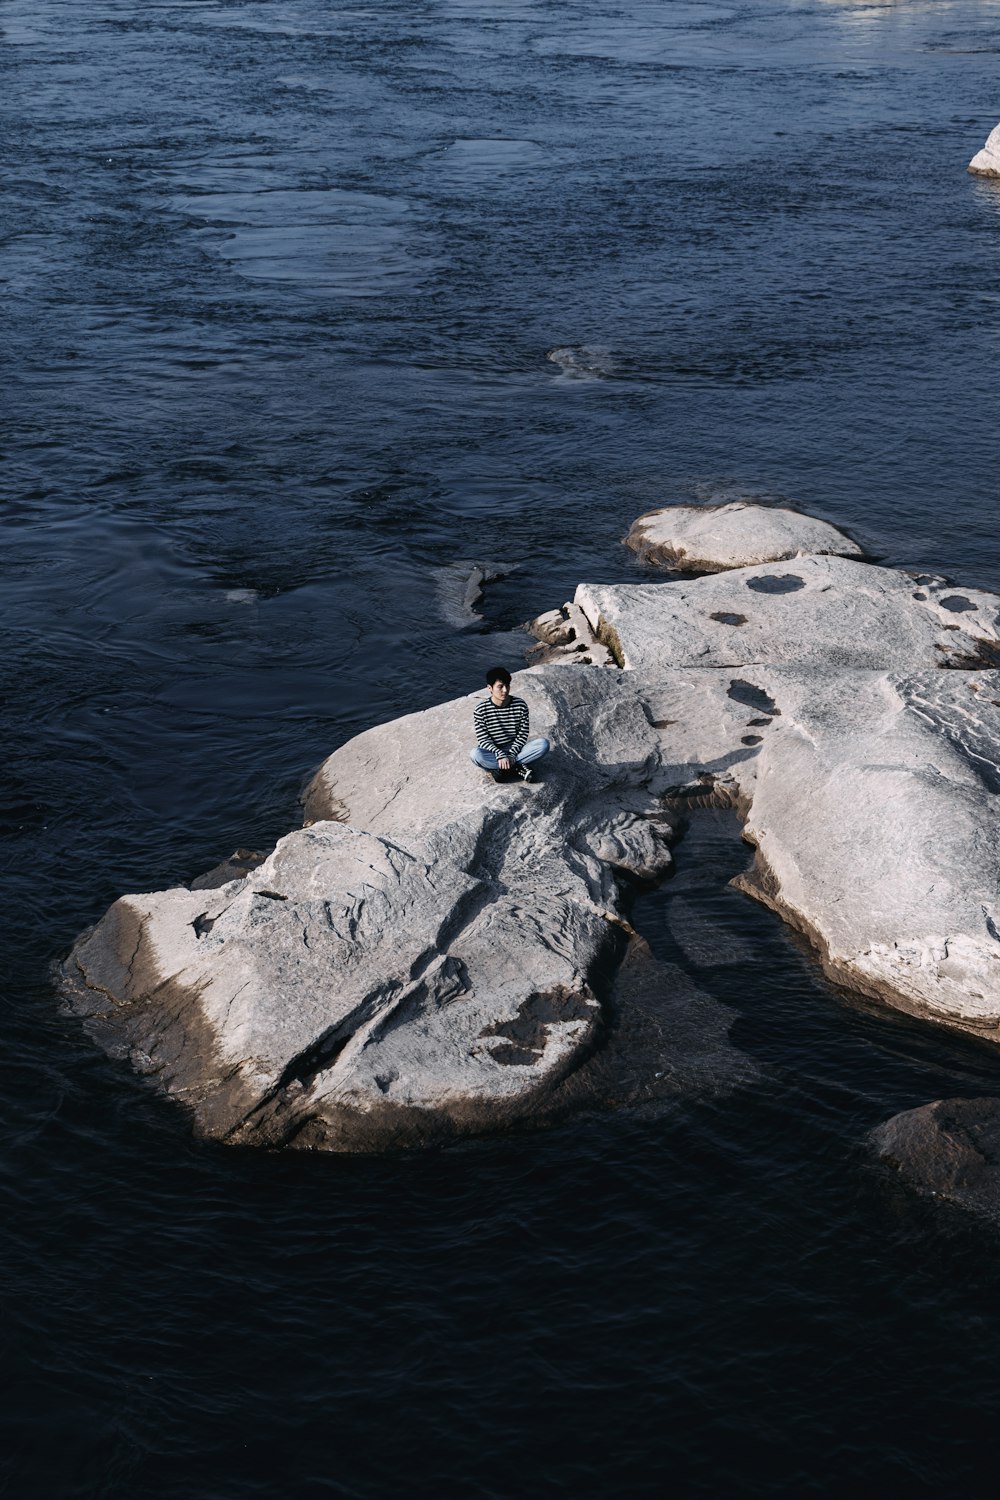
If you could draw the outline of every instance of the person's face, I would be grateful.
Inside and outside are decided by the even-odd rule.
[[[497,706],[502,706],[506,701],[509,695],[510,690],[509,685],[501,680],[497,680],[491,686],[490,692],[493,703]]]

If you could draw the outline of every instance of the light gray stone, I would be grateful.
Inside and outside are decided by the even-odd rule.
[[[828,971],[840,981],[915,1014],[974,1032],[995,1033],[1000,1022],[1000,839],[996,795],[1000,788],[1000,676],[979,659],[996,660],[998,597],[843,559],[801,558],[791,574],[758,568],[658,586],[581,587],[576,595],[597,633],[613,637],[620,656],[638,679],[650,725],[657,732],[659,767],[648,783],[657,792],[703,793],[708,785],[743,810],[746,837],[757,846],[757,874],[743,885],[812,937]],[[802,586],[777,594],[752,589],[755,580],[794,577]]]
[[[987,139],[984,147],[976,153],[970,162],[967,170],[972,174],[990,177],[1000,177],[1000,124],[991,131]]]
[[[610,646],[624,667],[640,669],[660,664],[683,666],[735,666],[763,663],[807,665],[822,670],[861,667],[872,669],[967,665],[979,658],[982,645],[991,648],[1000,643],[997,596],[953,586],[942,579],[916,579],[905,573],[833,556],[806,556],[786,565],[744,568],[689,581],[613,586],[579,585],[575,597],[596,636]]]
[[[616,870],[656,879],[669,865],[670,822],[642,785],[649,749],[642,706],[621,673],[519,673],[514,685],[530,702],[535,732],[580,725],[556,750],[554,776],[538,786],[498,786],[468,761],[473,697],[367,731],[328,759],[311,787],[306,810],[317,822],[287,837],[249,876],[213,890],[177,890],[121,898],[74,952],[69,968],[78,1007],[125,1035],[135,1063],[192,1108],[198,1129],[233,1142],[358,1148],[496,1125],[529,1112],[594,1047],[603,1021],[597,991],[622,927]]]
[[[767,693],[776,708],[752,765],[736,763],[731,772],[739,802],[746,810],[745,837],[757,847],[755,873],[741,884],[811,937],[829,974],[844,984],[913,1014],[993,1037],[1000,1025],[1000,828],[996,792],[1000,787],[1000,673],[976,673],[977,691],[971,693],[968,674],[959,672],[806,674],[785,669],[769,673],[758,669],[746,676]]]
[[[862,548],[830,524],[790,509],[738,501],[718,506],[674,505],[648,512],[636,520],[626,538],[626,544],[647,561],[692,573],[707,573],[800,557],[809,554],[834,554],[862,558]]]
[[[554,664],[612,666],[616,664],[611,652],[596,636],[586,616],[577,604],[571,601],[564,604],[560,610],[549,611],[528,623],[526,627],[539,640],[539,644],[529,650],[529,656],[535,665]]]
[[[986,664],[998,651],[997,597],[829,555],[650,586],[580,585],[575,605],[539,619],[550,650],[605,644],[626,667],[568,671],[564,661],[515,674],[514,690],[529,702],[533,732],[553,741],[539,785],[497,785],[468,761],[476,693],[361,733],[323,762],[306,795],[307,826],[223,885],[122,897],[73,951],[66,970],[73,1001],[110,1047],[126,1045],[134,1063],[191,1108],[199,1131],[229,1141],[359,1150],[495,1127],[540,1112],[602,1042],[603,998],[629,928],[622,876],[655,881],[668,870],[677,809],[712,801],[737,807],[756,852],[753,872],[737,883],[810,937],[826,970],[840,982],[932,1022],[1000,1041],[1000,673]]]

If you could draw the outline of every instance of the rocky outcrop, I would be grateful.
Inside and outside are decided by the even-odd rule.
[[[554,661],[516,675],[515,690],[529,701],[533,730],[554,742],[540,785],[497,786],[468,761],[474,695],[371,729],[332,754],[306,794],[307,828],[288,835],[266,859],[244,853],[209,885],[121,898],[69,958],[66,977],[74,1003],[111,1045],[127,1044],[134,1063],[190,1107],[200,1131],[230,1141],[357,1150],[493,1127],[539,1112],[603,1041],[608,984],[624,945],[628,880],[657,880],[668,870],[677,809],[708,798],[738,807],[757,855],[741,886],[810,937],[826,970],[839,981],[911,1014],[1000,1041],[1000,672],[990,666],[1000,631],[997,597],[835,556],[812,556],[657,585],[580,586],[574,603],[538,622]],[[567,672],[566,661],[602,660],[612,665]]]
[[[312,825],[289,836],[250,875],[208,891],[180,889],[120,899],[72,955],[69,971],[76,1007],[126,1039],[135,1063],[191,1107],[199,1131],[233,1142],[363,1148],[494,1126],[530,1112],[595,1046],[603,1023],[600,997],[623,931],[616,871],[655,880],[669,865],[670,820],[642,784],[649,749],[640,701],[620,674],[549,672],[549,678],[524,673],[516,686],[529,700],[535,730],[555,736],[557,725],[578,725],[559,747],[549,781],[529,788],[497,786],[467,761],[473,697],[367,731],[328,759],[310,788],[306,805]]]
[[[762,563],[772,563],[811,554],[833,554],[858,558],[864,556],[861,547],[832,525],[788,508],[766,507],[739,501],[719,506],[693,506],[677,505],[651,511],[636,520],[624,541],[646,561],[689,573],[710,573]]]
[[[970,162],[967,170],[972,174],[990,177],[1000,177],[1000,124],[991,131],[983,148],[975,155]]]
[[[1000,673],[976,673],[974,692],[966,673],[934,671],[906,674],[854,670],[825,675],[787,667],[673,673],[649,707],[691,759],[677,770],[695,777],[710,773],[717,793],[729,796],[745,815],[744,835],[757,849],[754,872],[739,883],[811,938],[830,977],[907,1012],[996,1039],[1000,1022],[1000,829],[996,796],[1000,779]]]
[[[898,1171],[909,1184],[924,1193],[995,1218],[1000,1215],[1000,1100],[993,1098],[957,1099],[937,1101],[897,1115],[873,1132],[872,1144],[878,1158],[886,1165]]]
[[[659,738],[661,763],[673,766],[678,788],[703,776],[745,812],[745,837],[757,847],[756,873],[743,886],[811,937],[832,977],[902,1009],[970,1031],[995,1032],[1000,1024],[1000,838],[996,794],[1000,787],[1000,673],[990,668],[1000,636],[997,596],[833,557],[800,558],[794,570],[744,569],[680,584],[578,588],[577,600],[598,637],[614,640],[617,657],[646,685],[645,706]]]
[[[906,574],[842,558],[815,556],[799,558],[793,567],[758,566],[685,582],[607,587],[580,585],[574,598],[597,639],[610,643],[620,664],[633,670],[660,663],[687,667],[795,664],[823,671],[851,668],[910,670],[918,667],[990,665],[1000,644],[999,599],[993,595],[951,586],[946,580]]]
[[[570,601],[557,610],[549,611],[530,622],[526,628],[537,638],[539,644],[529,650],[528,655],[537,664],[561,663],[575,665],[614,666],[615,660],[607,646],[599,640],[587,617],[577,603]]]

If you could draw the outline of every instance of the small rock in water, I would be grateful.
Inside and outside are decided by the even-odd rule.
[[[1000,124],[991,131],[983,148],[975,155],[970,162],[967,170],[972,174],[990,177],[1000,177]]]
[[[874,1131],[871,1139],[879,1160],[897,1170],[916,1189],[992,1217],[1000,1217],[1000,1098],[959,1098],[938,1101],[898,1114]]]

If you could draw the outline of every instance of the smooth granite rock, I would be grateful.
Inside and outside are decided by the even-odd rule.
[[[811,554],[834,554],[859,558],[864,555],[861,548],[833,525],[786,508],[768,507],[739,501],[719,506],[671,506],[649,512],[636,520],[625,540],[644,560],[691,573],[710,573],[762,563],[781,561]]]
[[[586,616],[577,604],[571,601],[564,604],[561,609],[548,611],[530,622],[526,627],[537,639],[539,644],[529,649],[528,656],[537,665],[556,663],[575,665],[615,666],[615,661],[608,647],[599,641]]]
[[[994,1218],[1000,1215],[1000,1100],[993,1098],[960,1098],[937,1101],[896,1115],[872,1133],[872,1144],[878,1158],[920,1191]]]
[[[987,139],[984,147],[971,159],[967,170],[972,174],[990,177],[1000,177],[1000,124],[991,131]]]
[[[312,825],[281,840],[273,854],[246,878],[210,891],[181,889],[120,899],[72,955],[76,1005],[123,1033],[136,1063],[191,1107],[200,1131],[234,1142],[360,1148],[496,1125],[525,1114],[594,1048],[603,1020],[597,993],[622,930],[616,871],[654,880],[668,868],[671,821],[642,785],[650,750],[641,704],[622,674],[549,670],[548,676],[519,674],[514,686],[531,704],[534,731],[556,735],[556,725],[578,725],[578,733],[560,736],[545,783],[500,787],[468,761],[474,696],[367,731],[329,758],[313,782],[306,803]]]
[[[708,801],[737,808],[756,852],[753,871],[736,883],[808,935],[833,978],[904,1012],[991,1040],[1000,1040],[1000,672],[990,667],[998,642],[998,597],[829,555],[656,585],[580,586],[575,604],[540,617],[537,629],[554,661],[515,675],[514,690],[528,701],[533,731],[553,741],[538,784],[497,785],[468,761],[476,693],[365,731],[324,761],[306,793],[306,828],[286,836],[263,862],[246,853],[194,887],[121,898],[72,952],[65,969],[72,1002],[102,1038],[189,1106],[200,1132],[232,1142],[363,1150],[434,1139],[536,1116],[603,1043],[610,980],[628,940],[628,881],[654,881],[668,871],[678,812]],[[597,646],[622,665],[566,671],[567,660],[598,662]]]
[[[1000,645],[1000,598],[923,576],[918,581],[908,574],[838,557],[809,555],[784,566],[762,565],[686,581],[616,586],[579,585],[575,598],[597,637],[610,647],[621,665],[634,670],[665,663],[676,666],[740,666],[752,663],[793,664],[824,670],[855,668],[912,670],[925,666],[969,666]]]
[[[996,1036],[1000,1018],[1000,890],[1000,824],[996,794],[1000,781],[1000,673],[976,673],[977,691],[973,693],[966,673],[933,671],[914,674],[843,672],[829,675],[755,669],[737,678],[733,687],[746,699],[746,682],[769,697],[774,709],[749,712],[746,721],[770,716],[771,724],[757,727],[762,742],[751,766],[733,765],[734,800],[745,809],[745,836],[757,849],[754,874],[737,882],[813,939],[827,972],[838,981],[902,1010],[974,1033]]]

